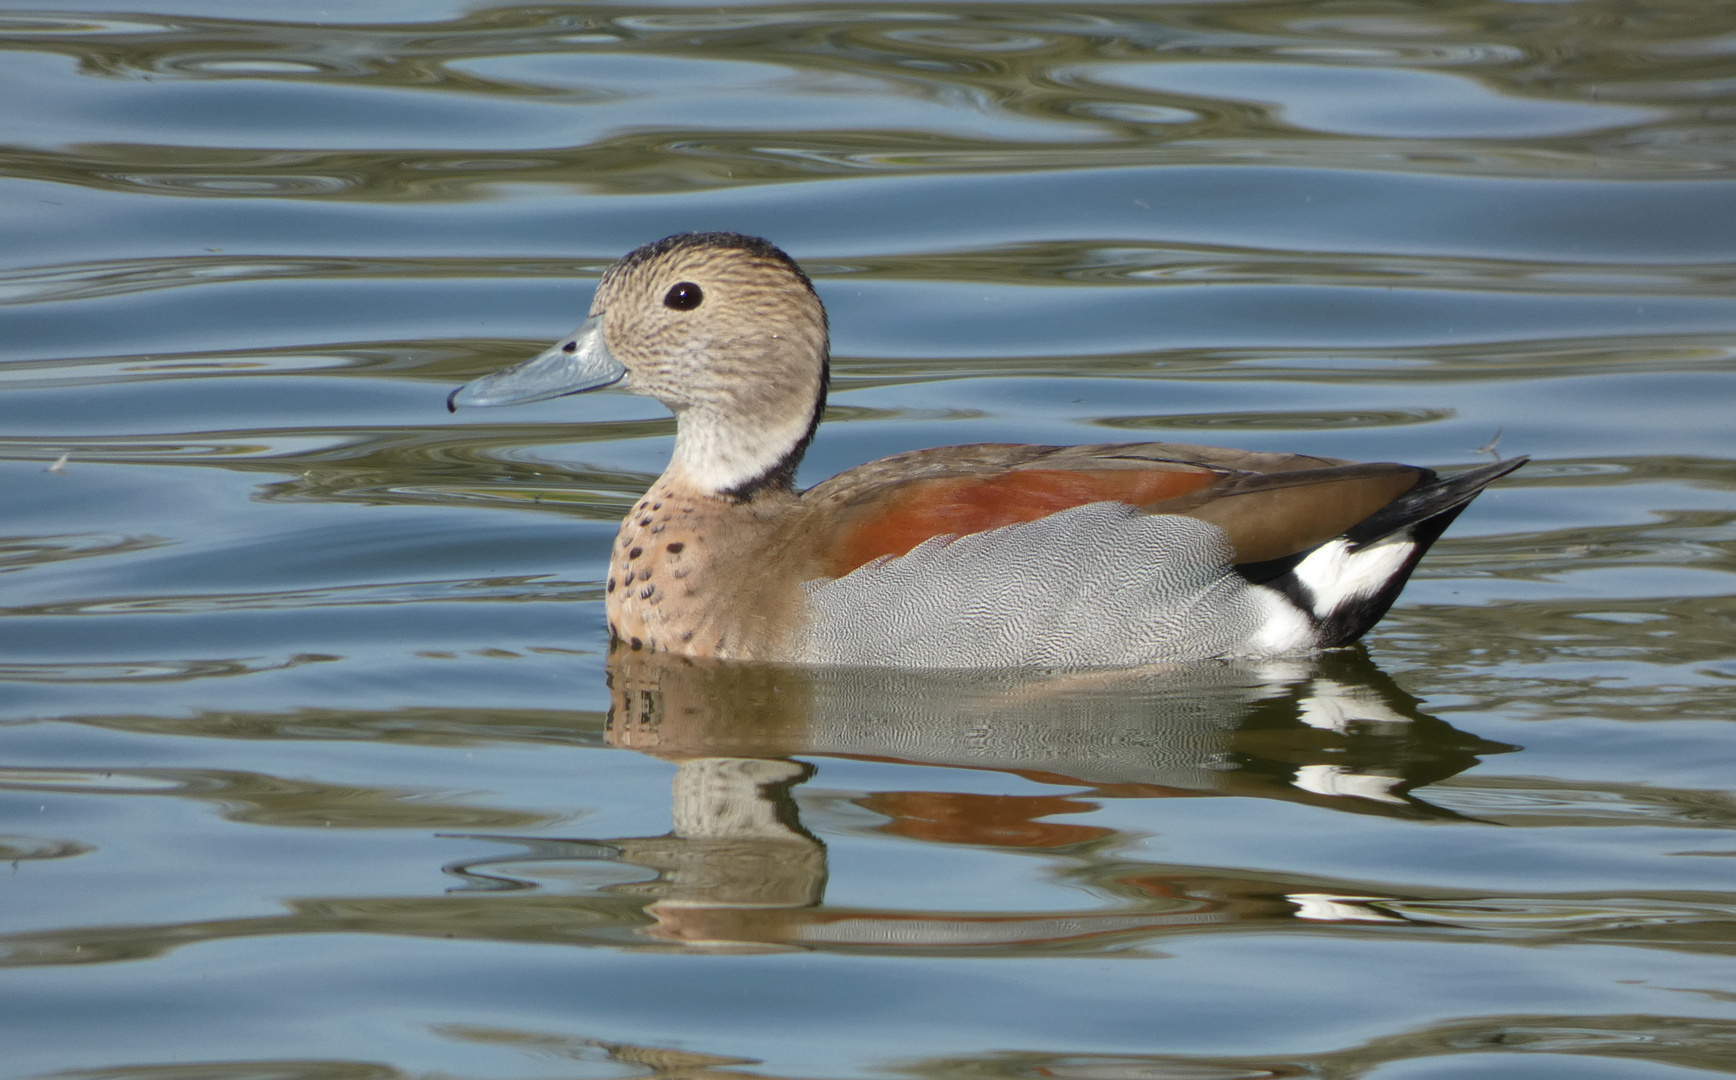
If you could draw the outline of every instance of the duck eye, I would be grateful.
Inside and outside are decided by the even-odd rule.
[[[690,311],[700,305],[704,298],[704,292],[698,284],[684,281],[673,285],[664,298],[664,306],[681,311]]]

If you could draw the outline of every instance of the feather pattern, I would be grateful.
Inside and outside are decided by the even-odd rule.
[[[731,659],[920,667],[1101,667],[1294,654],[1353,643],[1388,610],[1422,555],[1460,511],[1490,483],[1523,464],[1523,457],[1443,479],[1419,467],[1155,442],[1065,447],[989,444],[912,451],[862,465],[802,492],[791,481],[824,409],[829,379],[827,318],[808,278],[788,255],[760,239],[725,232],[673,236],[632,252],[604,274],[583,327],[542,355],[454,392],[451,406],[510,404],[617,385],[663,402],[678,419],[671,464],[620,526],[604,585],[611,636],[632,649]]]
[[[950,667],[1135,665],[1152,662],[1275,656],[1311,648],[1311,626],[1287,599],[1273,589],[1251,584],[1230,569],[1231,548],[1221,528],[1183,516],[1143,514],[1128,504],[1098,501],[1029,522],[964,536],[932,538],[901,557],[880,559],[836,580],[808,582],[807,632],[796,657],[810,663]]]

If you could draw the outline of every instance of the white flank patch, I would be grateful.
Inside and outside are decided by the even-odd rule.
[[[1314,598],[1314,616],[1324,619],[1351,601],[1371,596],[1379,592],[1403,566],[1416,547],[1409,540],[1392,540],[1351,552],[1349,542],[1341,539],[1324,544],[1300,563],[1293,572]]]
[[[1261,623],[1240,655],[1259,658],[1283,656],[1313,650],[1318,644],[1315,627],[1305,612],[1283,593],[1266,586],[1252,586],[1249,591],[1261,603]]]

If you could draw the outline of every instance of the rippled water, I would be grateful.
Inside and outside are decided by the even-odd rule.
[[[1702,0],[929,4],[691,6],[171,0],[148,12],[48,0],[0,16],[0,876],[0,1068],[9,1076],[357,1079],[388,1077],[1674,1077],[1736,1071],[1736,10]],[[638,243],[693,227],[766,234],[807,266],[833,315],[836,391],[804,481],[895,451],[954,442],[1167,439],[1454,466],[1520,452],[1534,459],[1460,519],[1364,649],[1295,664],[1063,678],[740,671],[607,655],[598,582],[615,521],[663,465],[673,424],[656,405],[618,393],[450,418],[442,399],[458,381],[532,353],[579,322],[600,269]]]

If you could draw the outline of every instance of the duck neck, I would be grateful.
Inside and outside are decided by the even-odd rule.
[[[707,495],[745,502],[762,493],[792,490],[795,473],[817,427],[824,408],[824,385],[805,413],[797,410],[784,422],[746,422],[738,415],[720,415],[720,411],[707,405],[693,405],[677,413],[677,434],[669,471]]]

